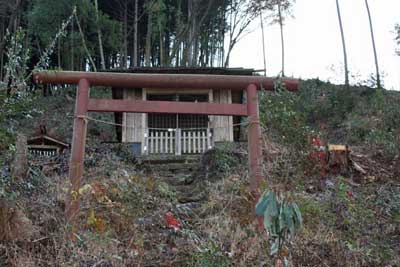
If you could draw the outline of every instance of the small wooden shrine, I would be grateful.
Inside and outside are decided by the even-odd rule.
[[[64,149],[70,148],[68,144],[54,137],[48,135],[45,125],[40,125],[40,134],[32,137],[28,139],[27,144],[28,142],[28,150],[31,155],[38,156],[50,157],[57,156],[63,153]]]

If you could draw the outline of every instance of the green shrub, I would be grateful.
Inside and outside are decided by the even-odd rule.
[[[395,99],[388,96],[385,97],[386,100],[384,104],[382,109],[383,111],[383,122],[385,126],[385,128],[389,131],[399,131],[400,129],[400,111],[399,107],[400,103],[400,97],[399,99]]]
[[[205,166],[207,168],[207,172],[210,177],[220,177],[232,173],[232,169],[233,170],[241,166],[243,162],[248,162],[244,159],[244,155],[235,143],[229,142],[224,142],[219,144],[211,150],[207,151],[203,156],[201,165]]]
[[[299,104],[300,98],[298,94],[286,91],[283,87],[277,87],[275,91],[271,93],[261,93],[260,98],[260,120],[264,130],[275,133],[275,137],[287,144],[293,145],[298,148],[303,147],[307,140],[307,135],[308,127],[306,126],[304,116],[299,110]]]
[[[295,234],[302,225],[302,216],[299,208],[291,196],[286,196],[283,194],[276,193],[272,191],[266,190],[260,198],[257,204],[255,212],[259,216],[264,216],[264,226],[273,241],[270,254],[273,255],[277,254],[283,247]]]
[[[349,117],[345,123],[345,125],[349,134],[349,136],[348,140],[353,143],[357,143],[365,141],[371,130],[371,123],[365,118],[357,114],[353,113]]]
[[[388,158],[394,158],[398,152],[399,148],[398,139],[397,141],[396,136],[392,131],[388,131],[376,129],[372,129],[366,138],[366,141],[370,144],[379,146],[383,147],[385,153]]]
[[[34,107],[35,94],[30,92],[19,92],[11,96],[7,96],[6,92],[2,90],[0,86],[0,151],[4,150],[8,148],[10,144],[14,143],[14,137],[16,133],[16,127],[19,122],[20,121],[25,118],[32,118],[32,114],[37,111]]]
[[[344,117],[353,110],[356,101],[353,91],[343,87],[323,82],[317,79],[315,80],[310,80],[301,82],[299,88],[299,100],[298,102],[299,110],[304,116],[307,123],[312,124],[319,122],[329,122],[334,125],[340,124]]]

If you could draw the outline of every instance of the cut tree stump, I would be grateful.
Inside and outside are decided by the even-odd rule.
[[[328,147],[328,165],[330,173],[335,174],[344,174],[348,173],[349,169],[350,156],[350,152],[349,148],[345,145],[337,145],[329,144]]]

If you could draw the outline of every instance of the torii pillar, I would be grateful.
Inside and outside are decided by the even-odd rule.
[[[262,148],[261,131],[259,117],[258,96],[257,91],[258,87],[254,84],[250,84],[246,89],[247,97],[247,109],[249,125],[248,126],[248,146],[249,168],[250,188],[252,196],[254,201],[258,201],[260,194],[259,187],[260,183],[263,179],[262,170]]]

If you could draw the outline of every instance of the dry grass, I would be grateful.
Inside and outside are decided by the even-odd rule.
[[[32,223],[18,207],[4,200],[0,200],[0,241],[6,242],[13,241],[29,241],[35,234],[36,230]]]
[[[27,181],[35,186],[30,189],[20,185],[15,189],[19,191],[18,203],[36,231],[21,233],[24,241],[4,242],[0,245],[0,266],[14,267],[31,266],[165,266],[189,267],[228,266],[274,266],[276,260],[269,256],[269,242],[267,233],[257,231],[252,220],[252,204],[248,189],[248,177],[245,167],[218,179],[204,180],[202,185],[208,196],[203,202],[180,204],[174,199],[175,193],[161,180],[142,173],[134,165],[116,158],[113,152],[94,151],[89,155],[82,193],[82,207],[77,242],[72,244],[65,240],[65,231],[63,217],[64,199],[67,177],[65,171],[59,175],[32,177]],[[394,221],[385,214],[381,215],[377,213],[369,220],[365,210],[378,208],[369,196],[374,194],[374,190],[385,193],[392,187],[370,183],[368,187],[352,188],[357,199],[349,201],[338,197],[339,180],[332,180],[336,187],[312,193],[304,192],[308,181],[318,181],[317,177],[305,176],[304,157],[268,139],[268,148],[264,151],[266,183],[262,186],[293,190],[304,216],[304,227],[294,241],[289,244],[291,263],[293,267],[318,266],[394,267],[399,261],[395,247],[389,240],[395,240],[396,228],[389,227]],[[182,222],[182,231],[174,232],[165,227],[165,214],[169,210]],[[16,211],[7,209],[2,215],[3,231],[7,233]],[[381,234],[387,241],[379,241],[379,226],[383,230]],[[378,262],[386,254],[389,260]],[[390,249],[384,250],[385,242]],[[376,251],[369,250],[376,245]],[[364,202],[369,205],[358,205]],[[19,219],[21,223],[27,221]]]

